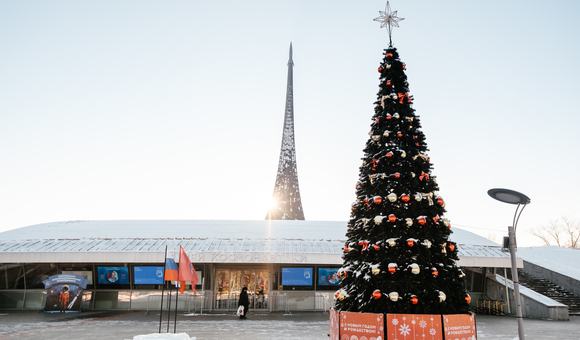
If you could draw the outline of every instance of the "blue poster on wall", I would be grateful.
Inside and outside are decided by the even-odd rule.
[[[128,267],[98,267],[98,284],[129,284]]]
[[[313,285],[313,278],[312,280],[313,272],[313,268],[309,267],[282,267],[282,279],[281,281],[282,285],[297,286],[309,286]]]
[[[134,266],[134,284],[160,285],[164,283],[164,266]]]
[[[82,295],[84,290],[89,282],[90,281],[80,275],[70,274],[59,274],[51,276],[43,282],[47,291],[47,293],[44,312],[50,313],[67,312],[80,312],[82,308]]]

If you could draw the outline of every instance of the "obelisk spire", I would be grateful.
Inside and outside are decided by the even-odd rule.
[[[287,86],[285,112],[282,141],[278,168],[274,191],[272,197],[273,205],[268,212],[266,219],[275,220],[304,220],[304,215],[301,202],[297,171],[294,132],[293,84],[293,73],[292,44],[291,42],[289,52]]]

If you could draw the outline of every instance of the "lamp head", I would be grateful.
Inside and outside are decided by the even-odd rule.
[[[496,188],[488,190],[488,195],[493,198],[497,200],[505,203],[514,204],[520,204],[525,205],[531,202],[530,198],[523,194],[519,192],[513,190],[500,188]]]

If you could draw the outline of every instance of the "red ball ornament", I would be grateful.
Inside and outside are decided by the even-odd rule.
[[[382,294],[380,290],[375,290],[372,295],[374,299],[380,299],[382,296]]]
[[[466,302],[469,304],[470,304],[472,299],[471,298],[468,294],[467,294],[465,298]]]
[[[415,144],[418,148],[420,145],[417,141]]]
[[[386,54],[387,57],[392,57],[393,55],[393,54],[389,52],[389,53]]]
[[[403,133],[402,132],[398,132],[397,135],[400,139],[403,135]]]
[[[437,201],[440,206],[445,206],[445,202],[444,202],[443,198],[439,197],[438,196]]]
[[[404,71],[406,68],[406,66],[403,62],[402,67]]]
[[[438,276],[438,270],[435,268],[433,268],[432,273],[433,276],[436,277]]]
[[[401,197],[401,200],[404,202],[409,202],[411,198],[410,197],[409,195],[405,194],[404,193]]]
[[[397,172],[397,173],[394,174],[394,176],[396,179],[400,178],[401,174]]]
[[[378,123],[379,123],[379,118],[375,118],[375,122]]]
[[[375,251],[379,251],[380,249],[381,248],[377,245],[373,245],[373,247]]]
[[[378,205],[381,204],[382,200],[382,198],[380,197],[375,197],[374,199],[374,203]]]
[[[426,223],[426,219],[424,217],[420,217],[417,219],[419,224],[421,225],[425,225]]]
[[[392,84],[390,80],[389,79],[386,83],[387,86],[391,86]]]
[[[345,246],[344,249],[345,254],[347,251],[348,253],[349,248],[348,250],[348,246]]]
[[[410,300],[413,305],[416,305],[418,302],[418,298],[414,295],[412,295]]]
[[[455,250],[455,246],[453,244],[449,244],[449,246],[448,246],[450,250],[450,251],[454,251]]]
[[[389,114],[387,114],[386,117],[387,120],[389,120],[393,117]]]
[[[411,239],[409,239],[407,240],[407,244],[409,247],[413,247],[415,244],[415,240]]]
[[[382,67],[379,67],[378,70],[379,73],[381,73],[383,69]]]
[[[388,270],[388,272],[392,274],[396,272],[396,266],[394,265],[389,265]]]
[[[392,153],[394,152],[389,151],[386,155],[387,158],[392,158],[394,154]]]
[[[394,214],[390,214],[388,217],[389,222],[395,222],[397,218],[396,217]]]
[[[338,290],[335,294],[335,298],[339,298],[337,297],[341,294],[340,293]]]

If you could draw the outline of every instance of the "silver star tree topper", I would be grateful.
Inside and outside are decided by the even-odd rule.
[[[391,9],[388,0],[384,11],[379,11],[380,16],[372,20],[382,23],[381,24],[380,28],[387,27],[388,33],[389,35],[390,45],[392,45],[391,35],[392,31],[392,27],[399,27],[398,22],[405,19],[397,17],[397,11],[391,11]]]

